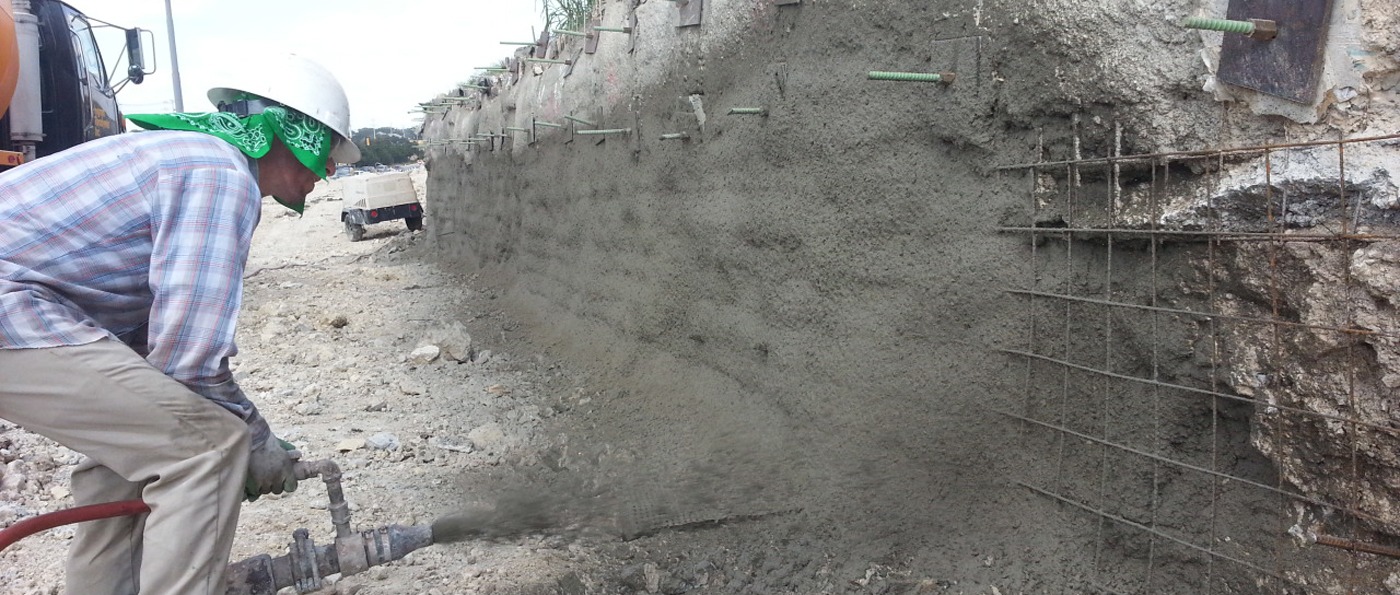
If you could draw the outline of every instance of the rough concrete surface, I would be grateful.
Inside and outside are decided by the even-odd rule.
[[[1182,16],[1221,16],[1224,2],[958,1],[924,3],[814,0],[787,7],[760,0],[710,0],[700,29],[675,29],[671,2],[639,3],[636,51],[609,37],[571,68],[546,67],[497,78],[490,98],[425,122],[427,138],[454,138],[573,115],[631,134],[600,137],[544,128],[483,148],[430,151],[429,193],[438,226],[429,247],[440,262],[499,284],[538,345],[616,386],[597,397],[579,439],[638,450],[637,473],[711,461],[717,444],[742,446],[718,488],[756,476],[777,495],[777,505],[726,507],[728,514],[795,513],[647,543],[671,558],[668,571],[725,551],[741,567],[753,561],[766,569],[707,592],[1275,592],[1386,589],[1387,564],[1294,545],[1286,531],[1306,514],[1268,486],[1343,507],[1356,482],[1327,483],[1266,445],[1283,436],[1244,399],[1157,400],[1157,393],[1022,359],[1004,351],[1028,348],[1119,373],[1247,396],[1231,375],[1248,368],[1255,337],[1215,332],[1186,316],[1105,316],[1087,306],[1055,307],[1009,295],[1006,289],[1031,287],[1202,310],[1217,307],[1211,275],[1246,285],[1272,274],[1245,250],[1225,273],[1202,242],[1134,243],[1092,234],[1041,245],[1001,226],[1273,231],[1276,194],[1293,196],[1282,214],[1288,227],[1333,230],[1357,199],[1368,202],[1367,225],[1392,225],[1394,146],[1358,147],[1340,176],[1327,149],[1267,157],[1263,151],[1097,173],[1047,167],[1034,177],[996,165],[1248,146],[1393,133],[1396,76],[1394,6],[1337,1],[1317,101],[1294,105],[1212,80],[1221,36],[1178,28]],[[1103,455],[1091,441],[1044,437],[996,411],[1017,411],[1218,473],[1217,479],[1147,462],[1138,454]],[[949,85],[871,82],[869,70],[957,73]],[[1327,436],[1292,432],[1286,441],[1341,453]],[[607,25],[625,22],[630,3],[603,2],[599,12]],[[1035,484],[1111,516],[1102,517],[1018,485]],[[727,115],[733,107],[765,107],[765,117]],[[1156,528],[1152,535],[1108,517]],[[1374,443],[1379,458],[1394,436]]]

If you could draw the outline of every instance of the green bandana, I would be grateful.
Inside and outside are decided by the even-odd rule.
[[[241,118],[234,114],[225,112],[201,113],[142,114],[127,115],[128,119],[148,130],[178,130],[200,132],[217,137],[233,145],[250,158],[261,158],[270,150],[273,137],[279,138],[291,151],[299,161],[319,177],[325,179],[327,163],[333,143],[333,135],[327,126],[299,112],[279,106],[271,106],[260,113]],[[274,197],[280,204],[301,214],[303,208],[285,203],[280,198]]]

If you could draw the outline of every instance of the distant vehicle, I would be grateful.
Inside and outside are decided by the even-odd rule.
[[[364,174],[347,177],[341,182],[343,191],[342,218],[347,236],[353,243],[363,239],[366,225],[402,219],[410,231],[423,230],[423,211],[409,174],[400,172],[378,174]]]

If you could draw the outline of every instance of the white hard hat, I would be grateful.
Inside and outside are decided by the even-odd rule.
[[[351,139],[349,106],[345,92],[335,77],[324,67],[306,58],[293,54],[282,54],[245,62],[253,69],[230,75],[227,83],[210,89],[207,96],[215,106],[234,103],[244,93],[255,95],[296,110],[324,124],[340,137],[334,144],[330,157],[338,163],[356,163],[362,158],[359,149]]]

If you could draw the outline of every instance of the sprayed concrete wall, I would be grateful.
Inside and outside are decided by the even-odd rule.
[[[927,2],[812,0],[781,7],[768,0],[707,0],[701,27],[679,28],[675,2],[602,2],[601,24],[622,27],[636,11],[635,39],[603,33],[597,54],[580,54],[581,40],[555,42],[550,57],[577,60],[570,66],[537,63],[496,79],[484,98],[428,118],[425,139],[462,139],[478,133],[505,134],[487,145],[434,147],[428,155],[432,246],[447,264],[490,276],[507,288],[505,303],[535,321],[530,335],[598,372],[602,388],[578,438],[641,451],[656,472],[724,453],[714,483],[767,488],[705,500],[739,515],[800,508],[803,518],[768,527],[741,549],[767,550],[779,568],[740,587],[760,592],[840,590],[894,576],[962,585],[1075,590],[1105,565],[1155,559],[1155,592],[1201,592],[1200,577],[1242,591],[1259,582],[1252,569],[1226,564],[1207,574],[1189,549],[1172,555],[1111,538],[1080,539],[1100,521],[1014,485],[1021,478],[1050,470],[997,409],[1014,409],[1028,389],[1026,363],[1004,351],[1026,344],[1030,306],[1005,290],[1037,283],[1081,284],[1081,272],[1103,266],[1102,238],[1089,234],[1050,248],[1005,229],[1022,225],[1201,229],[1205,219],[1255,229],[1273,220],[1256,199],[1268,188],[1287,188],[1326,203],[1326,192],[1309,191],[1338,176],[1323,165],[1274,171],[1255,155],[1183,172],[1171,184],[1122,184],[1122,208],[1108,221],[1055,201],[1081,182],[1072,172],[999,170],[998,165],[1362,136],[1395,131],[1400,35],[1395,7],[1344,0],[1334,5],[1316,99],[1306,103],[1284,101],[1214,80],[1222,35],[1180,29],[1180,17],[1224,14],[1225,1],[970,0]],[[1254,415],[1187,408],[1165,411],[1165,423],[1187,435],[1212,426],[1235,476],[1339,501],[1354,484],[1326,482],[1298,452],[1345,456],[1336,435],[1272,426]],[[1109,257],[1119,295],[1207,307],[1203,278],[1231,278],[1236,288],[1268,285],[1248,250],[1202,265],[1202,246],[1159,244],[1161,251],[1125,245]],[[1260,336],[1225,332],[1209,350],[1191,327],[1146,330],[1126,323],[1113,339],[1118,352],[1143,356],[1162,343],[1242,356],[1178,357],[1159,374],[1265,400],[1257,369],[1303,366],[1314,352],[1300,348],[1292,358],[1249,351]],[[1397,161],[1393,146],[1375,145],[1357,153],[1347,169],[1354,194],[1369,200],[1368,225],[1392,225]],[[1241,502],[1220,530],[1275,532],[1279,511]],[[1400,359],[1384,348],[1372,376],[1377,412],[1400,375]],[[870,70],[958,73],[948,85],[867,81]],[[1309,584],[1340,584],[1329,561],[1289,558]],[[1351,281],[1315,272],[1291,301],[1347,289]],[[569,115],[629,134],[589,136],[533,123],[564,123]],[[1189,511],[1204,495],[1162,487],[1151,497]],[[1087,329],[1065,341],[1064,352],[1103,350]],[[1347,215],[1319,207],[1300,228],[1324,228]],[[1053,473],[1101,485],[1098,471],[1069,466]],[[1384,281],[1370,283],[1383,319],[1393,322]],[[1067,264],[1049,272],[1030,264],[1036,248]],[[1239,312],[1278,300],[1239,290],[1256,301],[1216,308]],[[1399,478],[1389,456],[1378,456],[1374,471]],[[1273,447],[1285,433],[1289,443],[1323,445],[1284,452]],[[727,115],[734,107],[762,107],[765,116]],[[1373,484],[1374,502],[1386,501],[1388,478]],[[1304,408],[1306,395],[1273,396]],[[1389,509],[1373,503],[1364,508],[1387,520]],[[1319,260],[1295,251],[1299,268]],[[1363,261],[1391,263],[1384,250]],[[1222,203],[1241,207],[1222,217]]]

